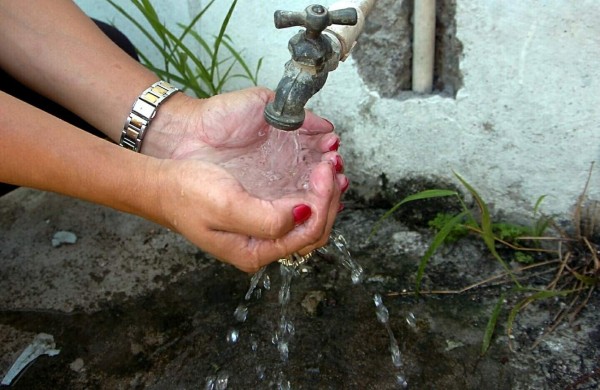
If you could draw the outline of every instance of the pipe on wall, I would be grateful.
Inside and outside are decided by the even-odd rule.
[[[429,93],[432,91],[434,66],[435,46],[435,31],[436,15],[435,17],[436,0],[414,0],[413,47],[412,78],[412,91],[419,93]]]
[[[348,8],[356,8],[358,19],[357,24],[353,26],[335,25],[330,26],[326,31],[333,34],[340,42],[341,46],[340,61],[344,61],[348,57],[354,46],[358,37],[364,28],[365,20],[375,5],[376,0],[343,0],[332,4],[329,8],[330,12],[332,10]]]

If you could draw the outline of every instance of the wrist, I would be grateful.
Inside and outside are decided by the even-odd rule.
[[[195,99],[188,96],[183,93],[177,93],[171,97],[160,106],[152,122],[148,128],[144,137],[144,142],[140,153],[159,158],[171,158],[177,146],[182,140],[188,126],[186,109]]]

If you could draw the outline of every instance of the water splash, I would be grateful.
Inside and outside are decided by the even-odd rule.
[[[403,388],[407,388],[408,384],[401,370],[403,366],[401,353],[399,347],[389,323],[389,312],[387,308],[384,304],[380,294],[376,293],[373,298],[376,310],[376,315],[379,322],[383,324],[387,332],[389,340],[389,349],[391,356],[392,363],[398,371],[396,375],[397,384]]]
[[[295,332],[295,328],[288,315],[291,292],[291,285],[293,277],[298,275],[297,269],[284,264],[280,264],[281,285],[279,293],[280,317],[277,329],[272,340],[277,347],[280,353],[280,357],[283,362],[287,362],[289,354],[289,343]]]
[[[291,289],[293,278],[299,276],[301,267],[280,262],[278,265],[281,278],[281,284],[278,294],[278,300],[280,308],[279,320],[270,342],[276,346],[282,365],[273,372],[277,390],[291,390],[291,383],[285,375],[284,369],[289,360],[290,342],[295,333],[295,327],[289,316],[289,308],[291,297]],[[350,272],[350,278],[353,285],[361,285],[364,279],[364,270],[352,257],[348,249],[348,245],[344,237],[339,232],[334,230],[331,235],[329,244],[316,252],[318,253],[328,255],[338,261],[341,266]],[[408,383],[402,370],[403,366],[402,356],[397,341],[389,324],[390,314],[380,294],[374,294],[373,298],[377,320],[385,327],[389,341],[389,349],[392,362],[395,372],[393,377],[398,388],[404,389],[408,388]],[[246,322],[248,315],[248,305],[252,297],[260,298],[262,289],[271,290],[271,280],[266,271],[267,267],[263,267],[251,277],[249,287],[244,297],[244,301],[237,306],[234,312],[234,318],[239,323]],[[227,335],[228,344],[236,344],[240,336],[238,329],[230,329]],[[267,368],[261,364],[257,364],[256,369],[257,378],[261,381],[267,379]],[[218,377],[207,377],[207,390],[218,390]],[[250,333],[250,346],[252,353],[256,354],[258,350],[258,342],[255,336]],[[410,325],[417,323],[413,313],[409,313],[405,319]]]
[[[219,164],[229,171],[242,185],[249,193],[262,199],[273,200],[292,193],[308,190],[309,184],[309,178],[313,166],[321,161],[321,154],[311,148],[303,148],[299,131],[283,131],[273,128],[269,128],[267,133],[260,137],[260,144],[249,147],[245,152],[231,158],[226,158]]]
[[[252,298],[252,294],[257,287],[266,270],[267,266],[260,268],[256,273],[252,275],[250,283],[250,285],[245,296],[245,300],[248,301]]]
[[[352,283],[356,285],[360,284],[364,279],[364,270],[352,257],[348,249],[348,245],[346,240],[341,233],[334,229],[330,236],[330,240],[328,245],[317,250],[319,253],[332,255],[336,259],[340,261],[343,267],[350,271]]]
[[[237,322],[245,322],[247,318],[248,312],[248,307],[244,304],[240,303],[234,312],[234,318],[235,318]]]
[[[227,342],[230,344],[234,344],[238,342],[239,338],[239,331],[236,329],[231,329],[227,334]]]
[[[210,376],[206,378],[205,390],[226,390],[228,386],[229,377],[229,373],[226,371],[221,371],[215,376]]]
[[[412,328],[416,328],[417,324],[417,321],[415,316],[414,313],[410,312],[409,312],[406,317],[406,321],[408,325]]]

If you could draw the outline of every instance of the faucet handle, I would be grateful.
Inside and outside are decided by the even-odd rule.
[[[316,38],[324,30],[329,26],[333,24],[346,25],[355,25],[358,21],[358,16],[355,8],[348,8],[329,11],[324,6],[316,4],[306,8],[304,12],[283,11],[279,10],[274,13],[275,27],[279,29],[297,26],[301,26],[306,28],[309,37]]]

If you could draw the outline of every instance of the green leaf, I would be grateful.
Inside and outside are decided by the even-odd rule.
[[[572,273],[574,277],[588,286],[594,286],[599,283],[599,278],[597,277],[592,277],[580,274],[580,273],[573,271],[572,272]]]
[[[421,259],[419,265],[416,277],[416,281],[415,294],[418,296],[420,293],[420,287],[421,283],[424,273],[426,267],[430,259],[435,252],[444,242],[446,238],[453,230],[457,224],[459,224],[468,213],[468,211],[463,211],[448,221],[440,230],[435,236],[431,244],[424,255]]]
[[[494,307],[491,315],[486,326],[481,351],[481,355],[484,355],[490,347],[491,340],[495,331],[496,326],[499,315],[505,298],[505,294],[502,294],[499,298]]]
[[[388,218],[397,210],[403,205],[410,202],[418,200],[430,199],[440,197],[454,196],[458,196],[458,193],[456,191],[437,189],[432,189],[430,190],[426,190],[406,197],[394,206],[389,210],[380,218],[372,229],[368,239],[369,240],[377,231],[382,222]]]
[[[519,312],[528,304],[534,301],[543,299],[552,298],[558,296],[565,296],[575,291],[573,290],[543,290],[537,292],[530,296],[522,300],[513,307],[510,312],[508,316],[507,323],[507,335],[510,337],[515,319]]]
[[[490,212],[486,204],[476,190],[463,178],[458,173],[454,172],[455,175],[467,190],[471,193],[477,204],[481,214],[481,235],[487,248],[491,253],[501,264],[517,287],[522,287],[520,283],[517,279],[508,265],[497,252],[495,245],[495,241],[496,239],[494,235]]]

